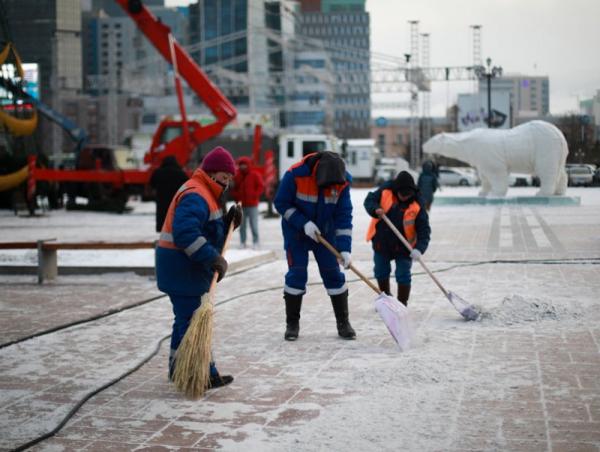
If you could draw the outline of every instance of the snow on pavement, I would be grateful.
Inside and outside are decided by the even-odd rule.
[[[500,206],[433,206],[431,218],[433,239],[425,259],[445,286],[482,309],[484,314],[478,322],[465,322],[426,275],[416,266],[409,310],[418,329],[414,348],[400,354],[374,310],[374,293],[350,273],[350,310],[357,341],[338,340],[332,310],[313,262],[309,269],[309,288],[303,305],[300,338],[294,343],[283,342],[284,318],[281,286],[287,265],[282,259],[227,278],[218,287],[214,350],[221,371],[237,377],[232,385],[212,391],[201,401],[186,401],[166,382],[167,346],[163,345],[159,354],[141,369],[89,401],[56,437],[41,443],[40,450],[69,449],[106,450],[117,447],[128,449],[157,447],[238,450],[597,450],[600,446],[600,315],[599,305],[600,189],[568,190],[583,199],[580,207]],[[17,438],[31,438],[60,417],[82,393],[81,387],[67,387],[76,375],[93,385],[105,377],[104,367],[113,375],[140,360],[169,329],[171,317],[166,299],[91,324],[59,332],[0,350],[1,408],[11,408],[20,425],[3,418],[0,427],[14,438],[5,447],[18,444]],[[371,251],[361,238],[369,218],[361,207],[366,190],[354,190],[355,228],[353,257],[359,270],[372,274]],[[263,249],[281,249],[278,220],[262,220]],[[10,224],[20,240],[33,238],[33,221],[0,216],[0,224]],[[128,217],[144,223],[128,240],[152,236],[152,215]],[[69,223],[69,213],[53,212],[42,223],[49,226]],[[43,400],[54,384],[65,384],[62,399]],[[116,221],[113,239],[125,226],[124,216]],[[1,276],[0,282],[10,288],[12,276]],[[87,214],[96,221],[109,216]],[[3,312],[12,300],[1,300]]]

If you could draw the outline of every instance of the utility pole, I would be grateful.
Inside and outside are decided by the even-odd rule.
[[[486,60],[486,67],[482,66],[475,67],[475,72],[477,76],[480,80],[484,78],[487,80],[487,101],[488,119],[487,117],[488,128],[493,128],[493,116],[491,106],[491,79],[502,75],[502,68],[498,66],[491,67],[492,60],[488,57]]]

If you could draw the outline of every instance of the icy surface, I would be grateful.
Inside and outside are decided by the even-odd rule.
[[[444,286],[481,310],[483,316],[477,322],[466,322],[422,270],[415,265],[409,309],[416,328],[414,344],[401,353],[372,305],[377,295],[353,274],[348,273],[351,323],[358,333],[356,342],[338,339],[332,309],[312,257],[309,267],[309,285],[303,304],[299,341],[291,343],[282,341],[285,321],[282,288],[287,265],[282,252],[279,219],[261,219],[262,249],[276,251],[280,259],[224,279],[217,288],[213,348],[220,371],[236,376],[232,385],[211,392],[199,401],[186,400],[166,381],[167,342],[161,347],[159,355],[135,373],[88,401],[57,435],[41,444],[39,450],[186,449],[264,451],[380,450],[399,451],[530,450],[597,450],[600,446],[600,270],[600,189],[568,189],[567,195],[581,197],[581,205],[565,207],[513,206],[435,206],[431,210],[432,242],[424,258]],[[172,313],[166,297],[155,302],[106,318],[0,349],[0,448],[12,448],[55,426],[85,393],[116,378],[142,360],[170,330]],[[33,277],[0,275],[0,312],[16,334],[30,322],[21,313],[26,305],[31,318],[72,309],[75,317],[111,299],[142,299],[157,294],[150,280],[123,274],[60,278],[46,286],[37,286]],[[153,240],[153,217],[147,205],[139,204],[129,216],[52,212],[43,217],[24,218],[0,211],[1,240],[30,240],[46,237],[76,240]],[[367,190],[352,190],[355,209],[353,262],[362,273],[372,275],[372,252],[363,237],[369,219],[361,205]],[[442,194],[473,195],[476,189],[444,189]],[[509,194],[533,194],[535,188],[509,189]],[[231,252],[252,253],[239,249],[237,233]],[[75,225],[86,224],[86,233]]]

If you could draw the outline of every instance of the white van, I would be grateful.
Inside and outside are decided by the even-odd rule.
[[[318,134],[285,134],[279,136],[279,159],[278,163],[279,169],[279,179],[281,180],[289,167],[301,160],[305,156],[310,153],[326,151],[339,152],[339,144],[337,139],[334,135]]]
[[[373,181],[375,174],[375,163],[380,151],[375,145],[375,139],[349,139],[341,143],[342,150],[341,152],[345,159],[347,171],[352,175],[353,180],[366,180]],[[345,151],[343,148],[345,143]]]

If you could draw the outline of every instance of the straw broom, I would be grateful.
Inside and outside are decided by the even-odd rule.
[[[211,359],[211,344],[213,328],[213,313],[214,309],[213,298],[219,273],[215,272],[208,292],[201,297],[201,305],[194,313],[189,326],[180,345],[177,350],[175,368],[173,376],[173,380],[176,388],[190,398],[197,399],[203,395],[210,385],[210,371],[209,367]],[[234,228],[234,222],[232,220],[220,255],[224,255]]]

